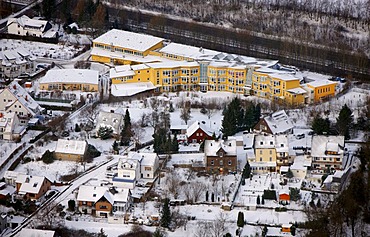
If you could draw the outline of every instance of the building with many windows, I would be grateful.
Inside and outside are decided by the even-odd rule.
[[[323,171],[328,169],[333,170],[339,170],[343,169],[343,165],[344,149],[344,136],[331,136],[317,135],[312,137],[312,146],[311,151],[312,161],[312,165],[314,169],[322,170]]]
[[[142,92],[152,90],[159,92],[171,92],[181,90],[205,92],[209,91],[230,92],[245,95],[253,95],[276,102],[296,106],[313,102],[320,98],[334,95],[335,89],[316,88],[314,81],[309,85],[301,85],[301,79],[295,75],[295,70],[279,67],[276,60],[263,60],[245,56],[225,53],[176,43],[168,43],[164,39],[147,35],[117,30],[111,30],[94,40],[91,55],[93,61],[118,65],[110,70],[110,77],[112,81],[112,96],[130,96]],[[324,90],[326,94],[318,95]]]

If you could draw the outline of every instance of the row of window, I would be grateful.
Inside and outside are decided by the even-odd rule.
[[[222,166],[225,164],[223,162],[225,161],[221,160],[223,159],[219,160],[219,164],[218,165]],[[210,163],[210,165],[214,166],[215,165],[215,161],[213,160],[211,160]],[[230,160],[229,159],[227,163],[230,167],[232,165],[232,161]]]

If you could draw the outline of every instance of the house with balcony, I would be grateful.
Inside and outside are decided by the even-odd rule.
[[[82,213],[91,214],[98,217],[102,217],[106,218],[112,213],[114,201],[113,196],[109,191],[107,187],[99,186],[94,186],[80,185],[77,196],[78,208]]]
[[[19,140],[23,135],[26,131],[26,126],[25,126],[21,124],[17,114],[14,112],[10,112],[4,114],[0,113],[0,140],[9,140],[7,141]]]
[[[333,136],[317,135],[312,136],[312,145],[311,149],[312,165],[313,169],[319,170],[323,171],[328,169],[331,170],[343,170],[343,159],[345,152],[344,145],[345,147],[344,136]]]

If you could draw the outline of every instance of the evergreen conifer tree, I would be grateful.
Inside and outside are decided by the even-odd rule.
[[[345,136],[345,139],[349,139],[350,137],[349,131],[353,124],[353,117],[351,109],[345,104],[340,111],[339,115],[337,119],[336,127],[339,134],[340,135]]]
[[[239,212],[238,214],[237,225],[239,227],[243,227],[245,223],[244,222],[244,213],[243,212]]]
[[[164,202],[161,214],[161,220],[160,222],[162,227],[168,228],[170,226],[171,220],[171,214],[169,204],[169,200],[167,197],[164,201]]]

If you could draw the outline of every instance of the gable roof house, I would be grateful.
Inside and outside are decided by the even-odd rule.
[[[120,157],[117,168],[117,173],[113,176],[112,181],[113,181],[113,185],[120,188],[127,188],[132,189],[135,187],[136,183],[140,177],[140,164],[138,160],[136,159],[130,159],[126,156],[125,156],[121,158]]]
[[[113,135],[118,136],[119,136],[124,125],[124,116],[121,114],[112,112],[108,112],[100,111],[97,118],[96,127],[95,129],[97,134],[100,127],[111,127],[113,130]]]
[[[0,91],[0,113],[8,113],[15,112],[18,116],[20,120],[21,124],[26,125],[29,120],[37,115],[40,115],[44,109],[28,94],[26,90],[22,87],[15,81],[12,81],[7,87]]]
[[[282,110],[274,113],[269,116],[260,119],[260,120],[255,126],[253,131],[257,132],[265,134],[285,134],[292,133],[294,126],[292,122],[284,110]]]
[[[129,152],[128,154],[128,158],[138,160],[140,164],[140,178],[147,179],[154,179],[156,176],[159,166],[159,158],[157,154],[156,153],[134,152]]]
[[[230,139],[225,141],[221,140],[217,141],[213,140],[205,140],[205,144],[204,149],[206,164],[206,170],[209,172],[219,172],[225,174],[229,172],[237,172],[237,150],[236,141]]]
[[[11,34],[19,35],[24,36],[30,36],[44,38],[53,38],[57,36],[57,32],[52,30],[52,26],[47,20],[32,19],[25,15],[20,16],[22,17],[14,18],[9,18],[7,24],[8,33]]]
[[[0,140],[8,140],[10,141],[20,139],[22,135],[26,132],[26,126],[22,125],[21,124],[17,114],[14,112],[9,112],[11,113],[0,114]]]
[[[188,143],[200,143],[204,141],[205,139],[209,139],[212,137],[212,133],[210,132],[206,126],[198,121],[195,122],[187,128],[186,133]]]
[[[28,200],[37,200],[42,196],[49,190],[51,185],[51,181],[45,177],[41,176],[34,176],[22,174],[17,175],[16,184],[16,188],[18,196]]]
[[[36,58],[31,53],[26,50],[22,48],[18,48],[16,49],[0,51],[0,78],[15,78],[19,76],[24,73],[30,73],[35,70],[34,69],[34,62]]]
[[[339,170],[343,169],[343,165],[344,149],[345,144],[344,141],[344,136],[334,136],[314,135],[312,138],[312,146],[311,151],[312,161],[312,165],[314,169],[322,170],[331,169]]]
[[[107,187],[80,185],[77,198],[78,207],[81,212],[90,214],[95,215],[99,217],[107,217],[112,212],[113,206],[114,201],[112,195],[108,190]]]
[[[84,157],[87,150],[87,145],[88,145],[86,141],[70,140],[62,139],[58,139],[56,147],[54,154],[55,158],[61,160],[78,161],[82,161]]]

